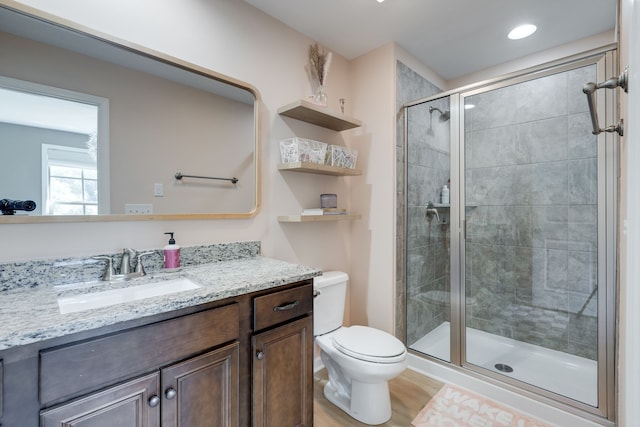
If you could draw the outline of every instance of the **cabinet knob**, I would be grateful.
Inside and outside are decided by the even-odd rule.
[[[169,400],[173,399],[177,394],[177,392],[174,388],[170,387],[165,392],[165,397]]]
[[[155,407],[159,405],[161,401],[159,397],[156,395],[154,395],[150,397],[148,403],[150,407]]]
[[[264,355],[263,351],[257,351],[256,354],[256,356],[258,360],[262,360],[264,357]]]

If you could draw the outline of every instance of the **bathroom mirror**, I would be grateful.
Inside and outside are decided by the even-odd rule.
[[[258,115],[259,95],[256,89],[245,83],[209,70],[154,51],[80,28],[75,24],[28,9],[15,9],[2,5],[0,9],[0,157],[0,206],[2,200],[33,200],[37,204],[33,211],[16,210],[14,215],[0,215],[0,223],[59,222],[154,219],[247,218],[256,214],[260,205]]]

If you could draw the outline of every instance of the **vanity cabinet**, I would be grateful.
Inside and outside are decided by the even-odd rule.
[[[238,364],[239,312],[238,303],[87,341],[40,352],[40,400],[44,406],[96,389],[100,391],[41,412],[41,427],[65,427],[72,426],[101,427],[109,425],[163,427],[192,426],[230,427],[238,425]],[[103,387],[140,373],[156,370],[153,374],[105,389]],[[229,342],[233,342],[221,348],[165,366],[166,364]]]
[[[112,426],[127,427],[176,427],[181,426],[216,427],[232,427],[238,425],[238,344],[234,343],[219,349],[184,361],[162,369],[154,373],[96,393],[50,410],[43,411],[41,415],[41,427],[108,427]]]
[[[2,419],[3,411],[3,381],[4,383],[3,376],[3,361],[4,360],[0,359],[0,420]]]
[[[145,318],[141,318],[23,346],[17,346],[0,352],[0,395],[1,404],[0,425],[14,427],[187,427],[312,426],[313,388],[312,282],[307,280],[239,295]]]
[[[252,338],[252,399],[253,427],[309,427],[313,425],[313,368],[312,364],[313,350],[313,325],[312,321],[313,287],[309,285],[260,297],[254,299],[254,334]]]
[[[107,427],[111,426],[134,427],[159,427],[160,415],[158,407],[154,408],[148,403],[159,386],[159,375],[156,373],[92,394],[87,397],[69,403],[54,409],[42,412],[40,426],[45,427],[59,426],[64,427]]]
[[[210,427],[234,427],[239,425],[239,344],[235,342],[230,345],[220,349],[166,368],[161,371],[162,398],[161,396],[162,427],[178,427],[187,426]]]
[[[136,328],[80,342],[44,350],[40,352],[40,372],[39,389],[41,406],[49,407],[88,393],[147,373],[239,338],[239,308],[237,303],[229,305]]]

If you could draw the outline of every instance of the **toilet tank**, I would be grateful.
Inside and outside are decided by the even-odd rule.
[[[338,271],[325,271],[323,275],[314,278],[314,303],[313,307],[314,329],[314,335],[322,335],[338,328],[343,325],[346,298],[346,293],[348,277],[346,273]]]

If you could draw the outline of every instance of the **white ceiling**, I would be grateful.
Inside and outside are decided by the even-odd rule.
[[[63,99],[52,96],[42,95],[14,90],[0,88],[0,122],[17,124],[23,126],[44,128],[76,133],[87,134],[94,132],[97,128],[98,111],[97,106]]]
[[[445,79],[449,80],[515,59],[616,28],[616,0],[386,0],[382,3],[372,0],[244,0],[349,60],[390,42],[395,42]],[[507,40],[506,35],[513,27],[523,23],[537,24],[538,30],[532,37],[517,41]]]
[[[404,48],[445,79],[449,80],[518,58],[613,29],[616,23],[616,0],[386,0],[382,3],[372,0],[244,0],[348,59],[352,59],[390,42],[394,42]],[[89,105],[75,104],[73,113],[60,114],[67,109],[59,105],[50,105],[41,109],[28,108],[32,114],[38,111],[40,119],[30,125],[87,133],[95,127],[95,123],[78,128],[77,123],[88,123],[82,117],[96,115]],[[532,37],[517,41],[507,40],[506,35],[513,26],[524,23],[534,23],[539,29]],[[11,107],[3,111],[0,107],[0,121],[22,123],[15,116],[17,102],[29,102],[28,97],[3,104]],[[53,100],[57,102],[69,103],[62,100]],[[4,99],[9,93],[2,93]]]

